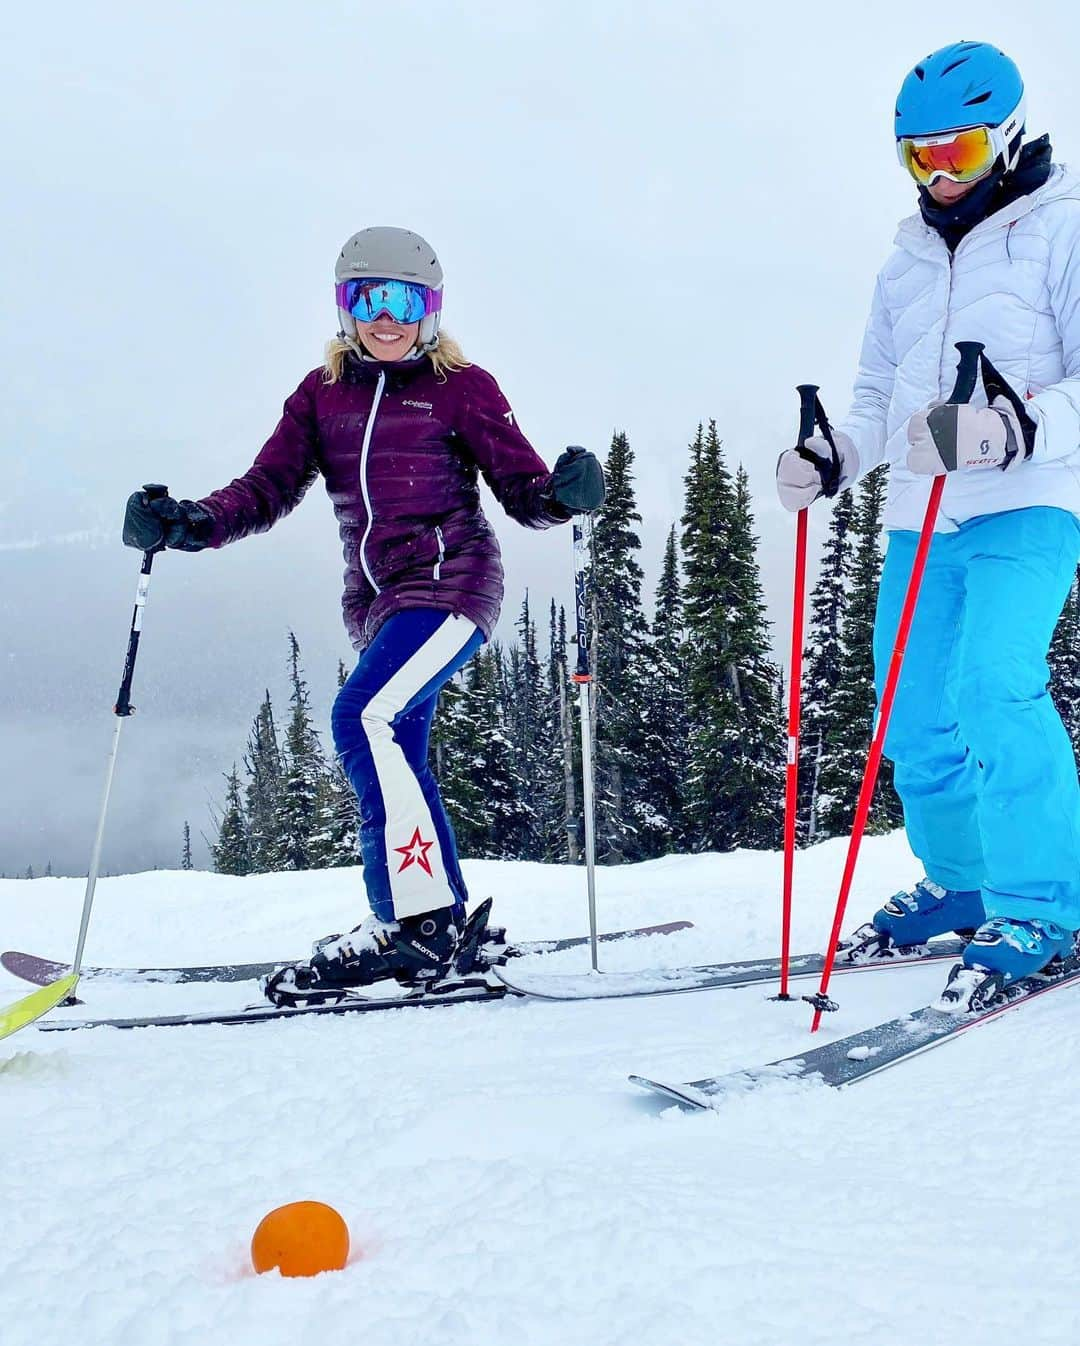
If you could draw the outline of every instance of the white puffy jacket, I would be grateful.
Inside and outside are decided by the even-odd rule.
[[[990,360],[1024,400],[1038,427],[1032,459],[1009,472],[949,473],[936,530],[955,531],[958,524],[975,516],[1037,505],[1058,506],[1080,514],[1080,178],[1057,165],[1045,185],[984,220],[960,241],[952,258],[943,239],[916,214],[900,223],[894,251],[879,274],[861,353],[853,407],[840,428],[852,438],[859,452],[861,476],[884,461],[891,463],[884,527],[898,529],[921,528],[932,479],[908,471],[906,427],[911,414],[950,395],[956,375],[958,340],[981,341]],[[980,380],[973,402],[986,405]]]

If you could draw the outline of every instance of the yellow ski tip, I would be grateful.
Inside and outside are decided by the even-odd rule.
[[[44,1015],[74,993],[79,979],[77,974],[72,973],[39,989],[29,995],[0,1010],[0,1039],[6,1038]]]

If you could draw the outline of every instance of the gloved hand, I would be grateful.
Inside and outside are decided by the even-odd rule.
[[[151,486],[132,494],[127,501],[123,530],[123,544],[145,551],[165,547],[197,552],[207,545],[213,524],[212,516],[193,501],[187,500],[177,501],[167,494],[154,494]]]
[[[552,498],[572,513],[583,513],[598,509],[605,501],[605,487],[603,471],[600,463],[594,454],[580,446],[570,446],[559,456],[552,473],[550,490]]]
[[[840,462],[836,464],[829,443],[821,436],[809,437],[802,446],[786,450],[779,456],[776,475],[778,496],[785,509],[796,513],[823,496],[830,498],[854,482],[859,472],[859,457],[853,441],[845,433],[833,430],[833,436]]]
[[[995,469],[1010,471],[1031,457],[1034,439],[1028,440],[1016,411],[1006,398],[997,396],[987,408],[974,407],[968,404],[941,404],[917,413],[910,418],[907,429],[909,448],[907,463],[912,472],[934,476],[957,470],[976,471]]]

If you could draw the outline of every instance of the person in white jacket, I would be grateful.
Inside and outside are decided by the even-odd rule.
[[[1048,136],[1025,143],[1025,88],[1014,62],[988,44],[963,42],[939,50],[916,65],[902,84],[896,110],[897,153],[919,188],[919,212],[901,223],[893,252],[878,275],[850,413],[834,432],[837,454],[818,436],[781,455],[776,473],[781,502],[792,511],[849,486],[884,461],[891,466],[884,525],[889,534],[873,637],[879,698],[934,476],[948,474],[886,742],[912,847],[927,877],[888,901],[853,941],[864,955],[922,943],[947,931],[975,932],[963,955],[971,986],[1005,985],[1071,956],[1080,919],[1080,788],[1071,742],[1048,693],[1047,651],[1080,559],[1080,180],[1053,161]],[[1008,389],[978,390],[969,405],[944,408],[956,374],[956,341],[979,341]]]

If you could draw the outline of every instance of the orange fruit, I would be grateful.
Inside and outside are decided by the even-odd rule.
[[[330,1206],[320,1202],[301,1201],[288,1204],[271,1211],[260,1222],[252,1238],[251,1253],[254,1270],[260,1274],[276,1269],[285,1277],[304,1277],[344,1268],[349,1255],[350,1239],[348,1228],[342,1216]]]

